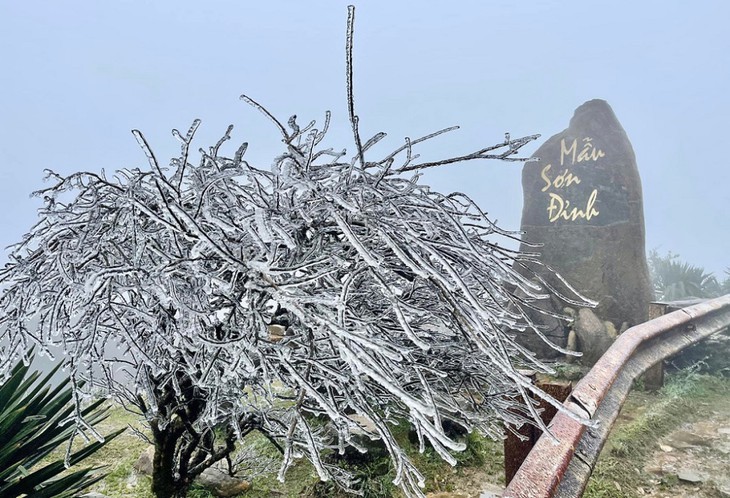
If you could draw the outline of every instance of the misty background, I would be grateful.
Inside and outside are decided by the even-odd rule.
[[[372,0],[356,3],[354,55],[355,104],[363,140],[382,130],[389,135],[372,153],[384,157],[407,137],[415,138],[454,124],[462,128],[416,148],[424,160],[463,154],[503,141],[505,131],[516,137],[540,132],[544,136],[524,150],[528,157],[546,138],[566,128],[575,108],[593,97],[608,100],[633,144],[643,185],[647,249],[676,252],[685,260],[723,277],[730,247],[730,176],[724,150],[730,114],[730,36],[727,31],[730,3],[719,1],[678,2],[482,1],[398,3]],[[207,148],[215,143],[230,123],[236,126],[227,148],[231,155],[242,140],[250,143],[246,158],[254,165],[266,168],[283,149],[278,132],[262,115],[238,99],[243,92],[262,104],[283,122],[294,113],[302,125],[315,118],[321,126],[326,109],[334,114],[326,146],[354,152],[346,105],[345,50],[346,1],[207,2],[177,1],[0,1],[0,247],[19,241],[35,220],[40,201],[28,195],[41,187],[45,167],[66,174],[79,170],[112,172],[123,167],[147,168],[147,161],[129,130],[140,129],[163,164],[178,153],[179,145],[169,132],[174,127],[186,132],[194,118],[203,119],[194,146]],[[460,191],[472,196],[503,228],[519,230],[522,206],[521,163],[482,161],[446,166],[424,172],[424,182],[441,192]],[[0,265],[7,261],[7,250],[1,251]]]

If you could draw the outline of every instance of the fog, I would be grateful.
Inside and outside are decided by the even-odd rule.
[[[402,2],[368,1],[357,5],[354,49],[356,110],[364,138],[383,130],[389,136],[377,150],[385,155],[404,141],[450,125],[462,126],[417,150],[427,159],[471,152],[502,140],[506,131],[518,136],[541,132],[544,136],[527,151],[528,155],[548,137],[564,129],[577,106],[595,97],[609,101],[633,144],[643,185],[647,249],[670,250],[720,276],[729,265],[730,225],[727,215],[730,179],[722,147],[730,113],[730,71],[727,2],[716,1],[693,2],[509,2],[505,1],[421,2],[415,7]],[[0,52],[3,64],[0,98],[0,245],[15,243],[35,221],[39,202],[28,195],[41,187],[45,167],[61,172],[146,167],[146,160],[129,130],[140,128],[161,159],[178,153],[171,128],[187,129],[194,118],[203,119],[197,146],[210,147],[232,122],[235,126],[232,151],[241,140],[250,142],[248,161],[264,166],[283,150],[275,127],[238,99],[242,92],[257,100],[283,121],[295,113],[301,122],[323,119],[325,110],[334,112],[327,146],[353,151],[345,98],[345,42],[346,1],[232,2],[48,2],[0,2]],[[442,191],[463,191],[471,196],[505,228],[519,229],[522,200],[519,163],[477,162],[447,166],[425,173],[425,182]]]

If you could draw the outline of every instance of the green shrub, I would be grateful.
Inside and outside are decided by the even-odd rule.
[[[11,498],[28,495],[37,498],[64,498],[76,496],[84,489],[103,478],[97,468],[67,469],[63,459],[48,459],[52,451],[72,439],[76,430],[74,424],[60,424],[74,413],[75,408],[68,379],[53,387],[49,384],[58,367],[41,379],[41,372],[35,371],[29,374],[29,366],[19,362],[12,370],[9,376],[0,386],[0,497]],[[94,442],[70,454],[68,461],[70,466],[77,464],[92,454],[123,431],[123,429],[108,435],[103,442]],[[106,408],[100,408],[103,399],[93,403],[80,412],[84,420],[92,426],[106,418]]]

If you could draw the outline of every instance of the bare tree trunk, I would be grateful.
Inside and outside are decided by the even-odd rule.
[[[187,494],[189,484],[187,476],[175,476],[177,470],[175,464],[175,454],[176,444],[178,436],[167,431],[155,431],[155,451],[153,461],[152,486],[152,491],[156,498],[184,498]]]

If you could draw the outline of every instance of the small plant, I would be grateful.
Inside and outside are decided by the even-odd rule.
[[[91,455],[124,430],[117,431],[72,453],[70,445],[78,431],[74,424],[66,423],[76,416],[72,390],[67,379],[52,389],[50,379],[57,371],[58,367],[40,380],[41,372],[35,371],[29,374],[29,363],[19,362],[11,371],[9,377],[0,387],[0,496],[7,498],[26,496],[37,498],[62,498],[76,496],[80,492],[105,476],[92,467],[66,471],[68,467],[75,465]],[[105,400],[101,399],[80,410],[80,414],[87,423],[89,428],[105,419],[107,408],[98,409]],[[62,444],[70,444],[65,459],[59,459],[48,462],[47,457]]]
[[[657,300],[670,301],[693,297],[698,298],[707,298],[714,297],[724,294],[723,287],[730,285],[730,280],[726,280],[722,285],[712,273],[706,273],[703,267],[692,265],[679,259],[679,255],[669,252],[664,257],[655,249],[649,252],[648,262]]]

